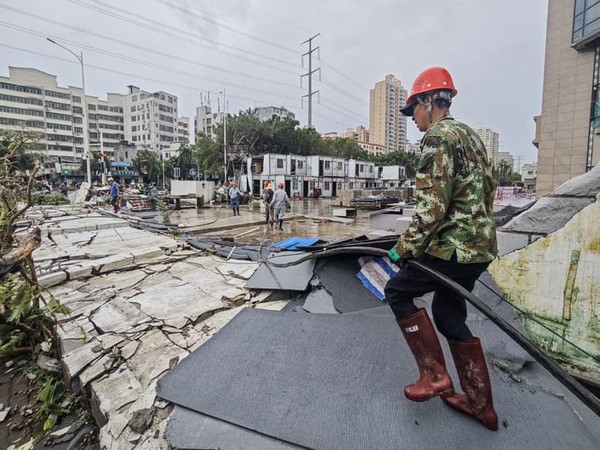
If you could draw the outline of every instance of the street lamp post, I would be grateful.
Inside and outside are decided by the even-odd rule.
[[[89,128],[87,107],[86,100],[84,66],[83,54],[81,51],[79,56],[68,48],[49,38],[47,38],[48,41],[66,50],[74,56],[79,61],[81,66],[82,86],[83,93],[82,100],[84,128],[84,134],[83,138],[84,144],[84,155],[86,159],[87,181],[91,187],[92,184],[90,158],[89,137]]]
[[[224,87],[223,91],[224,100],[223,109],[224,113],[223,120],[223,126],[224,134],[223,138],[224,144],[224,178],[223,185],[225,185],[227,180],[227,119],[226,96],[226,91]]]

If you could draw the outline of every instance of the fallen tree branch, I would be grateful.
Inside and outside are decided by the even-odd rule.
[[[36,227],[22,239],[19,242],[18,246],[10,251],[0,256],[0,273],[7,271],[16,264],[20,263],[28,258],[34,250],[41,246],[41,233],[40,228]],[[4,271],[1,269],[7,269]]]

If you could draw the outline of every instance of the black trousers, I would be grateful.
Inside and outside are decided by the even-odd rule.
[[[429,276],[411,267],[402,267],[396,275],[389,280],[385,288],[385,297],[397,319],[402,319],[417,312],[417,308],[414,304],[414,298],[419,297],[429,292],[435,291],[432,306],[433,319],[439,332],[447,338],[462,341],[472,339],[473,335],[465,323],[467,315],[466,303],[465,299]],[[475,282],[486,269],[490,263],[458,264],[455,253],[449,262],[426,254],[420,262],[453,280],[469,291],[473,289]]]

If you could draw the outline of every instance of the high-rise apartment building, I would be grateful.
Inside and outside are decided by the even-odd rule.
[[[589,170],[600,162],[600,26],[600,6],[597,0],[549,0],[541,115],[536,117],[536,137],[534,141],[538,148],[538,157],[536,195],[541,196],[548,194],[565,181]]]
[[[499,134],[491,129],[484,126],[480,124],[478,124],[473,127],[473,129],[479,136],[482,140],[486,148],[489,160],[491,163],[496,164],[498,163],[498,158],[500,141]]]
[[[518,172],[518,168],[515,168],[515,159],[513,155],[511,153],[507,152],[499,152],[498,155],[498,161],[504,161],[508,163],[513,170],[513,171]]]
[[[207,137],[212,138],[214,137],[213,127],[218,124],[223,123],[224,113],[221,111],[213,113],[210,106],[206,105],[196,107],[196,113],[194,126],[196,135],[199,133],[204,133]]]
[[[384,80],[376,83],[374,88],[370,90],[369,142],[384,146],[387,152],[400,151],[404,150],[406,141],[407,123],[406,117],[400,112],[400,108],[404,106],[407,98],[407,91],[402,85],[400,81],[390,74],[386,76]]]
[[[139,147],[151,150],[159,154],[162,149],[177,141],[178,112],[177,103],[177,96],[161,91],[151,93],[143,90],[136,86],[128,86],[129,92],[124,97],[125,123],[125,139]]]
[[[362,125],[358,125],[355,129],[347,128],[344,133],[344,137],[349,137],[354,139],[360,142],[369,143],[369,130]]]

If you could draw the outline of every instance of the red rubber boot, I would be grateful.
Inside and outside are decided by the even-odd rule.
[[[418,381],[405,387],[404,394],[410,400],[418,402],[425,401],[435,396],[448,397],[455,395],[452,381],[447,372],[444,358],[436,332],[425,309],[421,308],[416,313],[403,319],[398,319],[397,322],[416,361],[420,372],[420,377]]]
[[[450,397],[443,398],[444,402],[453,408],[478,420],[487,428],[493,431],[498,430],[498,418],[493,406],[492,392],[489,375],[485,358],[479,338],[474,338],[468,341],[457,341],[449,340],[450,349],[455,363],[464,394],[457,393]]]

